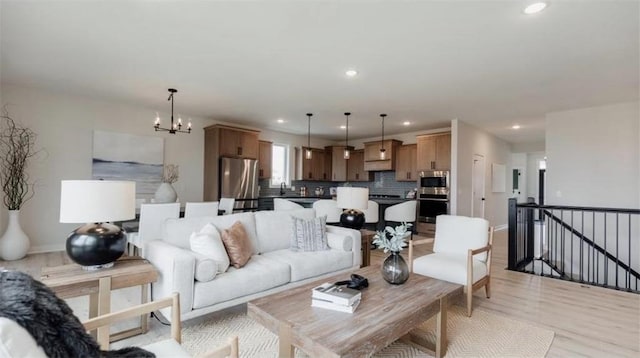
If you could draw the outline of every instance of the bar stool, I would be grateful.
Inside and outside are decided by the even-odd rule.
[[[219,203],[220,202],[216,201],[211,202],[186,202],[185,207],[184,217],[187,218],[193,217],[214,216],[218,216],[218,211]]]
[[[417,214],[417,200],[409,200],[386,208],[384,214],[385,226],[390,226],[389,222],[398,223],[404,222],[413,224],[411,231],[413,233],[415,229],[415,225]]]

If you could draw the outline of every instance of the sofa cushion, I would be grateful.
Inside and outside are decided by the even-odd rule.
[[[467,285],[467,255],[463,254],[449,253],[433,253],[418,258],[413,261],[413,272],[421,275],[459,284],[463,285]],[[473,282],[476,282],[487,274],[486,264],[480,260],[473,258]]]
[[[194,289],[194,309],[201,308],[233,299],[263,291],[286,284],[290,281],[290,268],[288,264],[273,260],[262,255],[254,255],[245,266],[239,269],[232,267],[225,273],[217,275],[214,280],[207,282],[196,282]]]
[[[196,281],[206,282],[214,279],[217,273],[217,262],[209,257],[193,252],[195,259],[195,263],[194,274]]]
[[[266,253],[262,255],[272,260],[288,264],[291,268],[291,281],[294,282],[336,271],[349,268],[353,266],[353,253],[350,251],[334,250],[330,250],[310,252],[295,252],[287,249]]]
[[[220,233],[222,233],[224,229],[229,229],[235,222],[240,221],[241,222],[253,247],[253,254],[259,254],[259,248],[257,236],[256,231],[256,226],[253,212],[248,212],[246,213],[239,213],[235,214],[218,216],[209,221],[217,228]]]
[[[185,249],[190,250],[190,237],[193,232],[198,232],[208,223],[212,221],[215,217],[194,217],[190,218],[168,219],[163,223],[162,240],[168,243]]]
[[[327,243],[326,222],[326,216],[315,218],[308,220],[292,217],[293,227],[293,235],[295,235],[295,244],[292,243],[291,249],[295,251],[300,251],[307,252],[327,250],[330,248]]]
[[[246,232],[241,222],[238,221],[229,228],[222,231],[222,240],[230,260],[230,264],[236,268],[240,268],[244,266],[251,257],[253,250],[252,244],[248,237]]]
[[[260,211],[255,213],[255,220],[259,250],[262,253],[289,248],[292,237],[293,227],[291,217],[306,219],[313,219],[315,216],[315,211],[309,208],[286,211]]]
[[[230,264],[229,256],[228,255],[219,233],[215,227],[211,224],[207,224],[199,233],[192,233],[190,237],[190,245],[191,251],[213,259],[218,264],[216,269],[218,273],[222,273],[226,271]]]
[[[331,232],[327,232],[327,240],[328,246],[332,249],[346,251],[352,251],[353,245],[353,240],[351,236],[343,235],[336,233]]]

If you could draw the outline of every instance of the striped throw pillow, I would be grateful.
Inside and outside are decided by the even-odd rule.
[[[329,250],[326,229],[326,216],[323,216],[308,220],[292,217],[293,223],[293,239],[291,249],[295,251],[301,251],[305,252],[316,251]]]

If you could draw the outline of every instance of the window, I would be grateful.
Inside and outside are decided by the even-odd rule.
[[[282,144],[276,144],[274,143],[272,147],[272,176],[270,182],[270,187],[279,187],[283,183],[290,186],[289,169],[289,146]]]

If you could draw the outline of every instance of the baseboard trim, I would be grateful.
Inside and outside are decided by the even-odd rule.
[[[501,224],[503,225],[498,225],[494,227],[494,231],[500,231],[505,230],[509,227],[508,226],[507,224]]]

